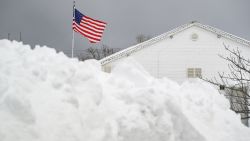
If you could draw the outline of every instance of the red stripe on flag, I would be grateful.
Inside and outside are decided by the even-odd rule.
[[[83,23],[80,23],[81,26],[88,29],[93,31],[94,32],[102,34],[104,30],[98,30],[94,28],[93,27]]]
[[[108,23],[98,20],[96,20],[87,16],[84,16],[87,18],[96,22],[101,23],[106,25]]]
[[[87,34],[89,34],[97,38],[101,38],[102,35],[99,34],[99,35],[93,32],[90,32],[85,29],[86,28],[83,28],[77,24],[75,25],[83,32]]]
[[[105,28],[106,24],[100,23],[92,20],[85,16],[84,18],[83,16],[83,20],[92,24],[96,25],[96,26]]]
[[[100,38],[90,35],[87,33],[83,31],[79,28],[78,27],[77,25],[79,24],[73,24],[74,31],[78,32],[87,38],[92,42],[98,42],[102,39]]]
[[[99,33],[95,32],[92,30],[80,25],[76,24],[77,27],[78,25],[78,29],[79,28],[83,31],[93,35],[96,36],[101,37],[102,35],[102,33]]]
[[[100,39],[96,39],[86,34],[80,30],[76,27],[76,31],[78,32],[87,38],[88,40],[96,42],[100,41]]]
[[[91,24],[91,23],[84,20],[83,21],[82,19],[81,24],[85,24],[94,28],[97,30],[101,30],[101,31],[105,29],[104,27],[97,26],[93,24]]]

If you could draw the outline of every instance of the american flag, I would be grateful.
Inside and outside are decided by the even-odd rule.
[[[72,27],[74,31],[79,33],[86,37],[91,43],[96,43],[100,41],[107,23],[106,23],[102,21],[93,19],[81,13],[76,9],[75,10]]]

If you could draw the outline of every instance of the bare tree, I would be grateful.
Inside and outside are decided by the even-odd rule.
[[[245,125],[248,125],[248,120],[250,117],[249,113],[250,113],[249,109],[250,103],[249,105],[250,93],[250,60],[244,57],[238,48],[236,49],[230,49],[228,46],[224,45],[224,46],[226,50],[229,54],[229,56],[221,56],[220,54],[220,57],[228,62],[229,73],[221,72],[219,72],[219,80],[215,79],[217,78],[211,79],[202,79],[209,82],[215,85],[219,86],[220,90],[224,90],[219,92],[223,92],[230,101],[232,111],[233,110],[237,113],[241,114],[241,116],[242,120]]]
[[[89,59],[94,59],[99,60],[112,54],[119,51],[121,49],[119,48],[110,48],[110,47],[106,45],[102,45],[102,47],[100,48],[96,48],[90,47],[88,48],[78,55],[79,60],[83,61]],[[150,39],[151,39],[151,36],[147,36],[143,34],[140,34],[136,36],[136,41],[137,43],[141,43]]]
[[[141,43],[150,39],[151,39],[151,36],[147,36],[143,34],[140,34],[136,36],[136,41],[137,43]]]
[[[116,52],[117,51],[113,48],[109,48],[107,45],[103,45],[101,49],[102,58],[106,57]]]
[[[79,60],[83,61],[89,59],[94,59],[99,60],[112,54],[118,51],[119,49],[110,48],[110,47],[106,45],[102,45],[102,47],[100,48],[96,48],[90,47],[87,49],[82,53],[78,56]]]

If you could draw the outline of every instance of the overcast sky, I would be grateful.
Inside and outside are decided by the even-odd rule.
[[[84,14],[96,19],[102,20],[108,23],[108,24],[101,42],[97,44],[90,44],[87,39],[83,37],[79,34],[75,34],[75,50],[79,52],[84,49],[91,46],[97,47],[105,44],[114,48],[125,48],[135,44],[135,39],[136,35],[141,34],[149,35],[153,37],[166,32],[176,27],[194,20],[210,25],[243,38],[250,40],[250,0],[88,0],[76,0],[76,7]],[[71,25],[72,21],[72,0],[0,0],[0,38],[7,38],[9,32],[12,39],[19,40],[19,32],[22,32],[22,40],[27,44],[36,45],[34,44],[46,45],[54,48],[58,51],[63,51],[68,54],[70,54],[72,35]]]

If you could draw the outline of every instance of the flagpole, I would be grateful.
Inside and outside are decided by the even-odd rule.
[[[74,30],[72,30],[72,47],[71,56],[73,59],[74,55]]]
[[[72,52],[71,56],[73,59],[74,55],[74,30],[72,27],[72,47],[71,54]],[[73,18],[75,18],[75,0],[73,0]]]

